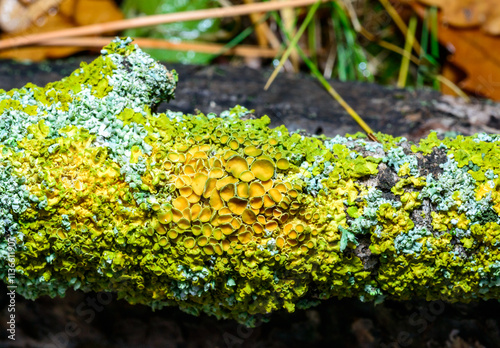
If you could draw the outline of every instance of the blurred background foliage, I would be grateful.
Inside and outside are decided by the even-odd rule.
[[[281,67],[279,60],[298,31],[302,34],[290,48],[283,66],[286,71],[313,71],[325,78],[373,82],[411,88],[429,87],[466,98],[466,94],[500,100],[500,65],[495,48],[500,46],[500,12],[494,0],[338,0],[323,2],[312,11],[312,7],[285,8],[265,13],[204,19],[127,29],[120,32],[106,32],[90,41],[69,40],[56,42],[42,41],[36,46],[16,47],[0,50],[0,57],[36,61],[67,56],[83,50],[98,53],[100,47],[112,34],[143,39],[136,41],[155,58],[163,61],[196,64],[224,64],[247,65],[253,67]],[[258,1],[248,0],[29,0],[0,0],[0,40],[56,30],[63,32],[68,28],[168,13],[220,8],[229,10],[236,5],[251,5]],[[312,15],[303,28],[308,12]]]
[[[208,18],[198,21],[192,21],[163,24],[152,27],[138,28],[126,30],[120,35],[134,37],[144,37],[168,40],[174,42],[186,42],[199,41],[210,42],[221,41],[230,39],[233,33],[224,30],[221,26],[221,19]],[[132,18],[147,15],[155,15],[165,13],[170,13],[220,7],[219,2],[215,0],[178,0],[174,1],[162,0],[150,0],[146,1],[134,0],[124,0],[121,7],[126,18]],[[192,50],[188,51],[184,51],[160,49],[146,49],[146,51],[158,60],[170,62],[177,62],[193,64],[207,64],[216,57],[216,55],[204,53],[196,52]]]

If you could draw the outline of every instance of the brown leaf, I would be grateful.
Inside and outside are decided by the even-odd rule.
[[[75,13],[76,7],[78,0],[63,0],[60,5],[58,9],[59,13],[67,17],[72,18],[74,13]]]
[[[459,68],[455,65],[449,61],[445,61],[442,67],[441,75],[447,79],[455,83],[456,84],[460,81],[464,80],[467,75]],[[441,87],[441,93],[448,95],[458,96],[452,88],[442,82]]]
[[[19,32],[27,29],[32,25],[37,23],[41,19],[47,16],[51,9],[56,8],[62,0],[34,0],[27,2],[16,0],[0,0],[0,28],[7,32]]]
[[[419,2],[429,6],[437,6],[442,10],[443,14],[442,21],[452,26],[465,28],[480,27],[486,32],[493,35],[497,35],[500,34],[500,8],[497,0],[418,0]]]
[[[0,0],[0,27],[5,32],[0,35],[0,39],[37,33],[63,29],[123,19],[123,15],[113,0],[32,0],[28,1],[18,0]],[[12,58],[16,59],[38,61],[48,58],[64,57],[75,53],[84,49],[77,47],[24,47],[15,49],[0,51],[0,58]]]
[[[500,57],[492,52],[492,48],[500,46],[500,37],[489,35],[479,28],[455,28],[447,25],[443,20],[444,13],[440,13],[438,17],[438,39],[452,53],[447,60],[464,71],[468,76],[458,84],[461,88],[471,93],[487,97],[496,100],[500,100]],[[425,6],[413,2],[411,4],[415,11],[422,17],[425,15]]]
[[[119,20],[123,18],[123,15],[120,10],[115,4],[114,1],[100,0],[78,0],[76,4],[74,15],[74,20],[77,25],[88,25],[96,23],[100,23],[110,21]]]
[[[81,50],[81,48],[61,47],[23,47],[0,51],[0,58],[24,60],[39,61],[49,58],[55,58],[64,57],[75,53]],[[12,34],[3,34],[0,36],[2,39],[22,35],[32,34],[36,29],[36,32],[43,32],[64,29],[74,27],[73,23],[61,15],[49,16],[44,25],[40,27],[30,27],[26,30]]]

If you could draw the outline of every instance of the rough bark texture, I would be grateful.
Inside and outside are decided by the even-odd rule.
[[[2,201],[14,211],[28,198],[30,206],[13,218],[21,224],[17,232],[7,223],[6,234],[23,234],[24,250],[18,250],[19,290],[31,298],[81,287],[85,290],[114,290],[130,302],[147,303],[155,307],[176,303],[192,314],[201,311],[250,323],[257,316],[279,308],[309,307],[319,298],[352,296],[379,301],[385,298],[409,299],[415,296],[456,301],[484,298],[497,298],[497,255],[495,250],[498,222],[497,137],[482,135],[470,138],[439,139],[433,135],[414,148],[405,141],[378,134],[383,146],[361,138],[311,138],[289,134],[282,128],[268,130],[265,121],[251,119],[243,108],[238,108],[223,118],[189,117],[171,113],[156,124],[164,151],[151,138],[145,143],[133,143],[134,128],[124,146],[129,146],[128,163],[141,164],[140,155],[156,158],[168,176],[155,184],[154,164],[148,163],[149,176],[132,165],[119,177],[112,173],[113,146],[106,129],[90,122],[96,137],[69,127],[63,140],[54,136],[55,123],[31,122],[31,138],[22,136],[17,146],[26,156],[19,156],[11,149],[3,152],[3,179],[12,194]],[[219,201],[207,194],[207,180],[200,190],[198,179],[211,172],[220,167],[224,176],[235,180],[235,193]],[[217,211],[227,208],[227,214],[213,214],[206,222],[213,227],[221,226],[221,236],[212,229],[206,245],[195,232],[196,223],[193,210],[198,203],[201,211],[209,205]],[[117,225],[102,206],[112,207],[113,198],[104,191],[119,186],[122,201],[114,204],[135,211]],[[245,193],[244,182],[257,183],[264,188],[264,208],[252,206],[252,192]],[[85,195],[74,193],[97,178],[83,173],[92,167],[109,169],[95,174],[102,182]],[[120,117],[138,123],[157,120],[139,110],[134,113],[119,111]],[[226,215],[252,227],[224,232]],[[63,95],[50,95],[50,88],[42,91],[32,87],[37,99],[43,100],[44,95],[61,101]],[[140,262],[134,260],[149,250],[162,256],[148,264],[147,256]],[[12,201],[13,194],[21,191],[25,184],[36,197],[19,195],[19,201]],[[104,99],[109,90],[97,80],[92,80],[93,88],[101,88],[99,98]],[[195,201],[186,186],[203,197],[194,202],[177,199],[183,196]],[[147,191],[157,196],[158,210],[151,198],[139,194]],[[7,135],[3,139],[5,148],[17,148]],[[24,177],[27,182],[11,181],[12,176]],[[160,263],[160,259],[176,260],[170,265]],[[98,145],[109,148],[105,154],[99,151]],[[181,174],[193,177],[189,185]],[[116,209],[111,216],[126,215]],[[189,247],[195,236],[197,245],[193,249]],[[34,152],[38,152],[38,161],[31,161]],[[223,196],[223,184],[215,189]],[[106,234],[116,226],[119,233]],[[3,111],[19,107],[8,104]],[[122,169],[127,164],[116,157]],[[189,207],[192,212],[181,211],[180,207]],[[366,330],[362,322],[356,330]],[[165,168],[167,161],[176,169]],[[254,134],[244,138],[250,128]],[[164,205],[170,198],[174,206]],[[176,209],[182,213],[176,221]],[[143,100],[146,105],[157,100]]]

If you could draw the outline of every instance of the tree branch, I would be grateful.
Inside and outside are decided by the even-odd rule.
[[[0,94],[0,251],[0,277],[27,298],[35,299],[41,295],[62,296],[69,287],[86,291],[113,291],[131,303],[149,304],[154,309],[173,304],[194,315],[202,312],[252,325],[259,316],[284,308],[289,311],[309,307],[329,297],[357,297],[364,301],[405,300],[415,297],[453,301],[499,298],[499,194],[498,135],[483,134],[439,140],[435,132],[415,146],[404,139],[378,134],[379,144],[361,135],[329,138],[290,133],[282,126],[270,130],[268,117],[256,118],[240,105],[218,116],[211,114],[153,113],[156,104],[173,97],[177,77],[127,41],[117,41],[104,48],[103,56],[75,71],[72,75],[43,88],[33,85]]]

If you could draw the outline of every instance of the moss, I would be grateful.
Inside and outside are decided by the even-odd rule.
[[[378,134],[383,144],[374,143],[359,134],[345,137],[307,137],[288,132],[285,127],[269,129],[269,117],[248,118],[249,111],[240,105],[217,116],[212,114],[185,115],[170,111],[160,114],[151,111],[158,102],[172,98],[177,77],[125,40],[118,40],[105,48],[104,55],[61,81],[42,87],[31,85],[0,94],[0,208],[3,218],[0,222],[0,277],[9,282],[6,264],[12,259],[11,238],[17,242],[15,257],[18,291],[32,300],[43,295],[62,296],[68,288],[98,291],[113,291],[131,303],[148,304],[154,309],[174,304],[191,314],[206,313],[251,324],[257,315],[283,309],[290,311],[315,305],[321,298],[358,296],[361,300],[408,299],[417,296],[431,300],[469,301],[478,298],[499,298],[500,258],[497,248],[500,238],[499,145],[497,136],[484,135],[439,140],[435,133],[410,148],[404,139]],[[448,156],[439,170],[422,177],[421,162],[438,148]],[[369,257],[378,260],[377,267],[369,266],[361,250],[368,245]]]

